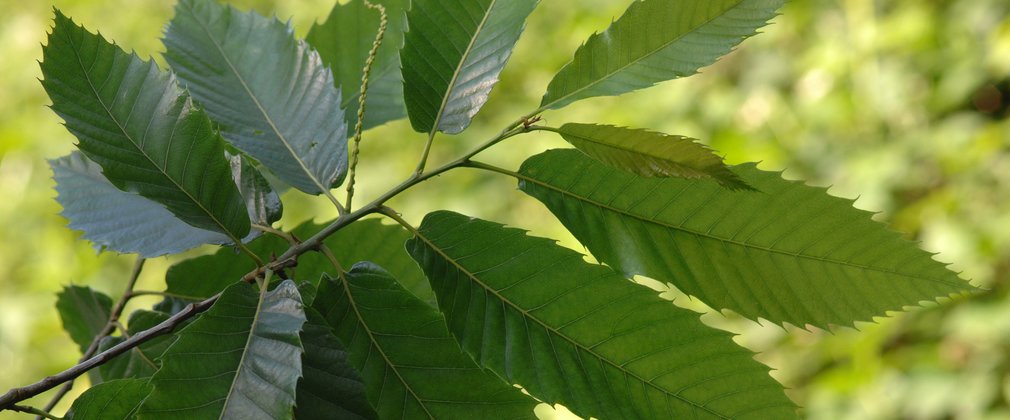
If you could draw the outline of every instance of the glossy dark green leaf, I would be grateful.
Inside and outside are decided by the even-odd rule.
[[[297,288],[293,282],[285,281],[272,291],[261,293],[252,284],[240,283],[230,286],[210,309],[177,334],[178,338],[163,354],[161,367],[149,382],[155,387],[140,409],[138,419],[200,419],[204,418],[239,419],[289,419],[294,405],[296,384],[302,373],[300,331],[305,318]]]
[[[78,152],[74,152],[69,155],[50,161],[56,183],[57,200],[63,208],[62,214],[69,222],[69,228],[83,232],[83,238],[91,241],[97,250],[107,249],[122,253],[135,253],[146,258],[181,252],[203,244],[225,244],[231,241],[226,235],[194,227],[178,219],[162,205],[136,194],[119,190],[102,175],[101,167]]]
[[[108,322],[113,303],[110,297],[89,287],[77,286],[66,286],[57,296],[56,307],[62,321],[64,329],[78,346],[82,354],[84,353],[94,339],[102,330]]]
[[[102,167],[105,177],[119,189],[135,193],[162,204],[174,215],[193,226],[226,234],[236,242],[250,231],[249,219],[240,194],[231,180],[229,166],[224,156],[224,144],[205,114],[194,106],[188,95],[180,89],[171,73],[160,71],[154,63],[125,52],[99,35],[92,34],[57,11],[54,28],[44,49],[43,84],[53,102],[52,109],[65,120],[67,128],[78,138],[81,151]]]
[[[485,103],[525,25],[525,21],[539,0],[414,0],[407,15],[409,29],[400,55],[407,111],[414,129],[421,132],[440,131],[451,134],[462,132]]]
[[[175,9],[175,15],[165,33],[166,60],[214,120],[222,126],[222,133],[229,142],[264,165],[282,180],[307,193],[322,194],[342,182],[347,168],[347,139],[339,89],[335,88],[332,74],[319,57],[304,41],[296,40],[292,28],[276,19],[268,19],[253,12],[243,13],[215,1],[199,0],[180,0]]]
[[[520,189],[543,202],[597,259],[628,275],[639,274],[672,284],[717,309],[731,309],[747,317],[803,326],[851,325],[854,320],[868,320],[915,304],[975,289],[915,245],[871,219],[870,213],[852,208],[852,201],[830,196],[825,190],[782,179],[780,174],[758,170],[753,164],[735,166],[732,170],[761,193],[728,191],[711,183],[676,179],[641,178],[603,165],[573,150],[553,150],[527,159],[518,173]]]
[[[350,352],[350,362],[362,375],[365,382],[367,395],[382,419],[448,418],[457,419],[507,418],[533,418],[533,408],[536,402],[505,382],[478,367],[459,348],[446,329],[443,318],[436,310],[406,291],[385,271],[371,263],[358,263],[346,275],[346,279],[334,280],[325,275],[313,307],[321,313]]]
[[[647,289],[631,283],[608,267],[586,263],[580,254],[557,245],[552,240],[527,236],[524,231],[446,211],[437,211],[426,216],[415,239],[407,247],[429,277],[450,330],[464,348],[481,365],[522,386],[534,396],[548,403],[560,403],[582,417],[634,419],[683,418],[785,419],[795,417],[795,407],[768,373],[768,368],[753,360],[753,354],[733,343],[731,334],[702,325],[697,313],[676,307]]]
[[[301,419],[377,419],[377,414],[368,401],[360,374],[350,365],[346,348],[334,334],[322,315],[312,308],[305,308],[307,319],[300,334],[305,352],[302,356],[303,375],[298,384],[295,417]]]
[[[679,177],[691,179],[711,179],[728,188],[735,189],[749,189],[750,187],[728,168],[721,158],[707,147],[688,137],[669,135],[646,130],[593,124],[573,124],[569,123],[557,129],[548,129],[558,133],[567,141],[589,156],[608,165],[645,177]]]
[[[345,119],[349,132],[356,124],[362,72],[379,26],[379,12],[366,7],[362,0],[356,0],[344,3],[336,3],[325,22],[313,25],[305,40],[317,50],[324,63],[332,69],[334,78],[342,93],[341,108],[345,110]],[[372,0],[371,3],[384,5],[387,13],[388,22],[382,46],[378,50],[370,73],[363,130],[406,117],[406,110],[403,97],[403,86],[400,68],[399,50],[403,43],[406,21],[404,12],[409,8],[409,0]]]
[[[103,381],[133,378],[146,378],[152,376],[159,367],[158,360],[167,348],[174,340],[173,335],[165,335],[150,340],[124,354],[118,356],[98,367],[97,371]],[[170,317],[168,313],[155,311],[137,310],[131,314],[127,326],[127,332],[131,336],[156,326]],[[105,337],[99,345],[99,351],[104,351],[124,341],[124,336],[115,336],[113,337]]]
[[[564,67],[551,81],[541,104],[541,109],[557,109],[577,100],[598,96],[614,96],[651,86],[659,82],[692,75],[700,69],[713,63],[745,39],[753,35],[775,15],[785,0],[639,0],[633,2],[624,15],[602,33],[593,35],[576,51],[573,61]]]
[[[107,382],[91,387],[75,400],[64,419],[69,420],[122,420],[133,419],[139,406],[151,391],[151,387],[146,380],[138,379],[126,379]]]

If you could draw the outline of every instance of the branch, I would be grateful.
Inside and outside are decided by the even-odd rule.
[[[93,356],[97,351],[101,340],[110,335],[115,331],[118,321],[124,310],[127,302],[133,297],[133,290],[145,263],[145,258],[137,257],[135,263],[123,294],[117,302],[115,306],[110,313],[110,316],[102,330],[94,337],[86,351],[78,361],[80,363],[85,361]],[[47,412],[51,411],[56,405],[73,387],[73,381],[68,381],[57,392],[45,406],[42,411]],[[40,420],[44,417],[40,414],[37,415],[36,420]]]
[[[18,388],[12,389],[0,397],[0,411],[12,408],[14,404],[40,394],[66,382],[71,381],[91,369],[105,363],[119,355],[125,353],[138,346],[154,338],[171,332],[181,323],[211,307],[221,295],[219,294],[203,301],[187,305],[184,309],[163,322],[147,330],[138,333],[117,345],[58,374],[47,377],[33,384]]]

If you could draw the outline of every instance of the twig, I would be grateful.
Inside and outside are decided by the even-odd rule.
[[[183,322],[192,317],[206,310],[214,304],[220,296],[219,294],[203,301],[189,304],[181,311],[156,326],[136,334],[119,344],[84,361],[58,374],[47,377],[33,384],[18,388],[12,389],[0,397],[0,410],[11,409],[14,404],[40,394],[53,388],[62,383],[71,381],[91,369],[105,363],[114,358],[152,339],[170,332]]]
[[[360,144],[364,120],[367,94],[370,72],[378,51],[381,46],[387,28],[388,20],[386,11],[383,5],[370,3],[368,0],[363,0],[365,5],[369,8],[376,9],[380,15],[380,22],[378,31],[364,66],[360,87],[359,100],[359,104],[353,140],[352,157],[349,169],[349,178],[347,187],[346,208],[352,210],[352,200],[354,192],[356,169],[360,148]]]
[[[115,331],[120,316],[125,308],[127,302],[134,296],[133,290],[145,263],[145,258],[138,257],[135,262],[124,292],[110,313],[110,316],[102,330],[96,335],[83,355],[78,361],[79,364],[92,357],[97,351],[101,340],[110,335]],[[45,406],[43,411],[48,412],[52,410],[56,405],[73,387],[73,381],[68,381],[57,392]],[[35,420],[41,420],[43,416],[39,415]]]
[[[55,416],[48,412],[31,406],[11,405],[10,408],[13,412],[14,411],[37,415],[38,418],[44,418],[54,420],[62,420],[62,418]]]

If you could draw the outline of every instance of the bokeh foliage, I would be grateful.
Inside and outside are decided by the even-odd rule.
[[[1010,183],[1010,4],[1003,0],[812,0],[788,3],[772,26],[702,74],[617,98],[594,98],[545,115],[548,123],[596,121],[641,127],[702,139],[733,162],[760,161],[763,170],[787,169],[786,176],[832,186],[832,194],[858,198],[857,207],[882,212],[877,217],[917,240],[978,285],[993,289],[988,295],[900,315],[831,332],[780,328],[709,313],[704,320],[743,334],[736,340],[755,350],[811,418],[999,418],[1010,416]],[[78,350],[62,330],[54,307],[55,293],[67,284],[87,285],[117,296],[132,264],[132,257],[96,253],[59,217],[46,160],[69,152],[73,136],[60,126],[38,81],[41,47],[53,13],[49,2],[5,2],[0,28],[0,216],[0,389],[4,390],[61,370],[74,362]],[[441,137],[432,153],[435,161],[452,156],[537,106],[548,80],[590,33],[601,30],[631,2],[627,0],[586,0],[577,2],[543,2],[535,12],[487,106],[465,136]],[[415,223],[429,210],[444,208],[530,228],[537,235],[566,238],[562,244],[581,249],[538,203],[518,193],[503,199],[499,191],[514,190],[514,181],[461,170],[424,185],[392,204]],[[159,38],[172,13],[173,1],[59,1],[55,4],[79,22],[163,65]],[[365,133],[359,191],[360,201],[388,188],[411,170],[424,141],[403,121]],[[233,5],[291,19],[300,35],[329,11],[333,0],[285,2],[234,0]],[[493,162],[514,169],[526,155],[565,144],[549,134],[527,136],[494,148]],[[290,227],[307,218],[328,219],[334,215],[325,202],[306,199],[286,207],[284,225]],[[169,260],[149,261],[139,288],[152,289],[161,284]],[[139,300],[130,306],[141,307],[152,302]]]

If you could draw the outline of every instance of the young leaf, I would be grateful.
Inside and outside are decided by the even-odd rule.
[[[785,0],[637,0],[603,34],[594,34],[576,51],[573,61],[564,67],[550,83],[541,104],[541,109],[556,109],[581,99],[598,96],[613,96],[648,87],[660,82],[692,75],[700,69],[713,63],[773,18]]]
[[[224,144],[203,112],[195,108],[191,100],[179,87],[171,74],[160,71],[154,63],[142,60],[134,54],[129,55],[115,45],[77,25],[57,10],[54,29],[49,36],[42,63],[43,85],[53,102],[52,109],[66,121],[66,126],[80,141],[78,147],[92,160],[102,166],[105,177],[119,189],[136,193],[162,204],[181,220],[196,227],[226,234],[236,243],[250,231],[249,219],[238,190],[231,181],[229,167],[224,155]]]
[[[580,254],[557,245],[552,240],[527,236],[524,231],[446,211],[437,211],[426,216],[416,237],[407,244],[412,256],[422,266],[432,285],[451,332],[476,361],[512,382],[520,383],[533,395],[547,403],[560,403],[585,418],[794,418],[796,409],[768,373],[768,368],[753,360],[753,354],[733,343],[730,334],[702,325],[697,313],[674,306],[648,290],[631,283],[607,267],[586,263]]]
[[[593,124],[573,124],[569,123],[557,129],[548,129],[558,133],[567,141],[590,157],[616,168],[645,177],[679,177],[691,179],[709,178],[730,189],[751,189],[748,185],[726,167],[722,159],[710,149],[690,138],[670,135],[645,130]]]
[[[762,193],[734,193],[706,182],[642,178],[602,165],[573,150],[554,150],[532,157],[523,164],[518,174],[520,189],[544,203],[597,259],[628,275],[639,274],[673,284],[717,309],[729,308],[751,319],[763,318],[776,323],[809,324],[825,329],[829,324],[846,325],[931,300],[975,289],[930,255],[870,218],[871,214],[851,207],[852,201],[829,196],[825,190],[782,179],[778,174],[759,170],[752,164],[736,166],[732,170]]]
[[[69,227],[83,232],[83,238],[92,242],[97,250],[108,249],[122,253],[135,253],[146,258],[178,253],[203,244],[223,244],[231,242],[228,236],[192,226],[179,220],[162,205],[138,195],[120,190],[106,179],[99,165],[89,160],[77,151],[49,162],[54,174],[58,194],[56,198],[63,208],[62,214],[69,222]]]
[[[296,384],[302,372],[300,357],[302,350],[299,334],[305,318],[297,288],[292,281],[284,281],[272,291],[257,292],[251,284],[238,283],[226,289],[211,309],[178,333],[178,339],[164,352],[161,369],[149,381],[155,387],[140,409],[138,418],[163,419],[230,418],[253,419],[289,419],[295,400]]]
[[[167,28],[163,42],[166,47],[165,59],[215,121],[222,125],[222,133],[229,142],[263,164],[282,180],[307,193],[314,194],[329,193],[329,189],[340,184],[347,170],[347,139],[339,89],[335,88],[332,74],[319,57],[306,43],[295,39],[292,28],[277,20],[265,18],[252,12],[243,13],[215,1],[197,0],[180,0],[175,9],[176,14]]]
[[[103,364],[97,369],[102,381],[106,381],[133,378],[146,378],[152,376],[157,370],[159,366],[157,361],[172,342],[174,337],[169,335],[154,338]],[[131,336],[156,326],[170,317],[168,313],[155,311],[137,310],[131,314],[128,323],[127,331]],[[104,351],[126,340],[120,335],[115,337],[105,337],[99,345],[99,352]]]
[[[368,402],[360,374],[350,365],[346,348],[335,336],[324,318],[314,308],[305,308],[307,318],[300,335],[305,351],[302,356],[303,376],[298,382],[295,417],[301,419],[378,419],[375,411]]]
[[[57,296],[56,307],[62,321],[64,329],[78,346],[83,355],[94,339],[103,329],[108,321],[113,303],[111,298],[100,292],[95,291],[89,287],[75,286],[66,286]]]
[[[349,130],[353,130],[357,117],[362,72],[379,26],[379,12],[366,7],[362,0],[355,0],[342,4],[337,1],[325,23],[314,24],[306,37],[306,41],[317,50],[324,64],[330,67],[337,85],[341,87],[342,97],[341,108],[345,110],[345,121]],[[409,0],[371,0],[371,3],[384,5],[388,18],[388,23],[382,44],[378,51],[370,73],[363,130],[401,119],[407,115],[403,97],[403,85],[400,69],[399,49],[403,45],[404,31],[406,24],[404,13],[409,6]]]
[[[434,309],[407,292],[385,271],[371,263],[359,263],[343,278],[336,281],[325,275],[313,306],[323,315],[350,352],[351,363],[363,375],[368,396],[382,419],[448,418],[469,419],[492,418],[534,418],[533,411],[536,401],[524,395],[517,389],[478,367],[459,348],[446,329],[442,316]]]
[[[146,380],[138,379],[126,379],[107,382],[93,386],[86,391],[74,401],[63,420],[122,420],[133,419],[138,408],[151,391],[151,387]]]
[[[485,103],[525,25],[525,21],[539,0],[414,0],[407,15],[408,27],[404,46],[400,53],[407,111],[413,128],[418,131],[433,133],[437,130],[451,134],[462,132]]]

